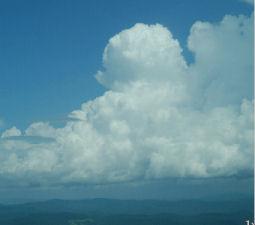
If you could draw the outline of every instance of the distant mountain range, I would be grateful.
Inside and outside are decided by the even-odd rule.
[[[152,225],[180,225],[184,224],[195,225],[226,225],[238,225],[245,224],[246,219],[252,219],[253,215],[253,200],[250,198],[241,200],[227,201],[212,201],[190,200],[174,201],[152,200],[126,200],[104,199],[70,200],[52,200],[41,202],[36,202],[23,204],[7,205],[0,205],[0,225],[86,225],[97,225],[139,225],[145,224]]]

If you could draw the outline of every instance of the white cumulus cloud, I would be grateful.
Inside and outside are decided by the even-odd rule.
[[[177,40],[173,39],[172,35],[169,30],[158,24],[150,26],[142,24],[136,24],[135,26],[127,30],[121,32],[110,39],[108,44],[105,49],[103,57],[103,64],[105,71],[103,72],[99,71],[96,76],[98,81],[107,87],[114,90],[122,90],[127,86],[139,80],[141,82],[158,82],[170,81],[174,84],[179,82],[183,82],[183,78],[185,71],[187,68],[186,63],[181,53],[182,51]]]
[[[6,130],[2,133],[1,138],[5,138],[10,137],[20,136],[22,134],[21,131],[14,126],[14,127],[11,128]]]
[[[31,143],[26,140],[2,139],[0,143],[0,178],[16,185],[57,185],[62,184],[123,182],[140,179],[159,179],[171,177],[201,177],[238,176],[251,173],[253,166],[253,117],[252,82],[253,60],[252,56],[253,42],[252,17],[238,16],[227,16],[219,23],[196,22],[192,27],[188,39],[188,46],[195,56],[195,62],[188,66],[182,54],[182,50],[179,43],[167,28],[159,24],[153,25],[137,24],[133,27],[123,31],[111,38],[103,53],[103,69],[96,74],[96,79],[109,90],[102,96],[82,104],[81,108],[70,113],[71,120],[62,128],[55,128],[48,123],[41,122],[32,124],[25,130],[24,135],[49,138],[53,140]]]

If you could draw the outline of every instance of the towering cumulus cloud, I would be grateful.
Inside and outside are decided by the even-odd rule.
[[[103,69],[96,74],[96,79],[109,90],[104,95],[83,104],[80,109],[70,113],[71,120],[62,128],[54,128],[48,123],[41,122],[32,124],[24,131],[13,128],[3,133],[0,144],[0,178],[10,185],[14,182],[23,185],[52,185],[85,183],[96,184],[115,182],[124,182],[140,179],[154,179],[174,177],[193,177],[250,176],[253,166],[252,140],[253,130],[252,76],[253,70],[252,41],[253,37],[252,18],[227,16],[217,25],[198,21],[192,26],[188,40],[188,46],[196,58],[193,64],[187,65],[178,41],[174,39],[169,30],[159,24],[153,25],[137,24],[133,27],[118,34],[109,40],[103,55]]]

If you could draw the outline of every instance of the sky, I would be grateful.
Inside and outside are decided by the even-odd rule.
[[[0,43],[1,47],[0,56],[0,122],[1,139],[0,144],[0,192],[6,199],[13,197],[20,198],[34,193],[31,198],[48,198],[52,197],[67,198],[91,197],[148,198],[200,197],[208,196],[208,189],[210,185],[212,195],[230,195],[252,193],[253,150],[253,84],[253,7],[251,1],[226,0],[222,1],[201,0],[189,1],[98,1],[9,1],[1,0],[0,5]]]

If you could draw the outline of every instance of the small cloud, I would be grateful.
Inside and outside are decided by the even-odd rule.
[[[22,134],[21,131],[14,126],[15,127],[13,127],[9,129],[8,129],[2,133],[1,138],[16,137],[21,135]]]

